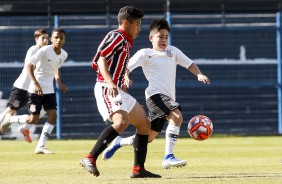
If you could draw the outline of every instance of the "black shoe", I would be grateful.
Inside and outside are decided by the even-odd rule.
[[[138,172],[134,174],[130,174],[132,175],[129,177],[134,178],[161,178],[161,176],[157,174],[152,173],[144,169],[143,169]]]
[[[88,157],[85,158],[80,161],[80,165],[84,167],[87,171],[97,177],[100,175],[100,174],[96,166],[96,161],[92,158],[86,158]]]

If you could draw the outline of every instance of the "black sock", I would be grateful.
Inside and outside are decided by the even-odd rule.
[[[138,166],[142,168],[144,168],[144,164],[146,159],[147,151],[148,139],[148,135],[144,135],[136,134],[133,145],[134,147],[134,166]]]
[[[112,126],[109,126],[105,128],[98,139],[96,143],[92,149],[90,153],[90,154],[93,158],[97,159],[98,157],[107,147],[119,134],[118,133]]]

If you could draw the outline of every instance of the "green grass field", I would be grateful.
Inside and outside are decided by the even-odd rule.
[[[229,184],[263,184],[277,184],[282,183],[282,137],[218,137],[214,136],[207,140],[201,142],[186,138],[179,139],[175,150],[175,156],[188,160],[188,166],[180,168],[174,168],[167,170],[161,168],[161,164],[164,151],[164,138],[155,139],[153,143],[149,144],[146,164],[146,168],[151,171],[162,175],[162,179],[129,179],[133,163],[133,151],[132,147],[125,147],[119,150],[111,160],[105,161],[99,158],[97,164],[100,171],[101,175],[97,178],[90,174],[79,165],[79,161],[90,151],[96,140],[49,140],[47,145],[49,149],[57,153],[53,155],[35,155],[33,152],[37,142],[29,144],[24,141],[0,141],[0,184],[14,183],[41,184],[81,184],[91,183],[108,184],[143,184],[159,183],[162,184],[191,184],[195,183],[208,184],[228,183]]]

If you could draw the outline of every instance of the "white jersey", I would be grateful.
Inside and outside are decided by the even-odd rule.
[[[39,49],[39,46],[37,45],[33,45],[35,46],[31,46],[28,50],[25,59],[24,66],[21,73],[14,83],[13,85],[17,88],[27,91],[31,80],[27,71],[27,66],[30,59]]]
[[[54,77],[57,71],[61,66],[66,59],[68,55],[67,52],[62,49],[61,50],[61,54],[57,55],[53,49],[53,45],[47,45],[49,46],[44,46],[38,50],[38,51],[30,60],[33,65],[36,66],[35,74],[35,78],[36,78],[39,84],[42,89],[43,94],[49,94],[54,93],[54,84],[53,86]],[[29,86],[28,91],[30,93],[35,93],[34,84],[31,82]]]
[[[147,100],[152,95],[160,93],[168,96],[175,101],[175,92],[176,70],[177,64],[183,67],[187,68],[194,62],[186,56],[182,51],[177,48],[173,46],[169,46],[163,51],[159,51],[149,48],[140,50],[130,59],[128,64],[128,68],[130,72],[136,68],[136,67],[141,66],[144,74],[149,83],[149,84],[145,91],[145,96]]]

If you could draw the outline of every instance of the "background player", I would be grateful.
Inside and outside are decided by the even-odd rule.
[[[53,44],[40,48],[36,54],[32,56],[27,67],[28,71],[31,81],[28,90],[29,93],[28,108],[30,115],[6,116],[0,128],[1,132],[6,132],[8,127],[13,123],[20,123],[37,124],[39,120],[39,115],[43,105],[43,107],[47,114],[47,121],[44,125],[37,145],[35,149],[35,153],[38,154],[42,153],[45,154],[51,154],[52,152],[48,150],[45,146],[46,142],[50,135],[53,129],[56,122],[57,116],[56,105],[56,97],[53,84],[54,76],[60,87],[63,93],[67,91],[67,87],[61,83],[60,71],[59,69],[63,63],[66,59],[68,55],[66,51],[62,49],[65,42],[65,31],[62,29],[54,29],[52,32],[51,43]]]
[[[1,113],[0,118],[0,124],[4,120],[5,116],[11,116],[16,114],[17,110],[27,104],[28,96],[28,89],[30,82],[30,78],[28,74],[27,69],[28,62],[33,55],[43,46],[48,45],[48,36],[49,38],[47,31],[43,29],[39,29],[34,31],[34,37],[36,44],[36,45],[31,46],[28,50],[26,54],[24,65],[24,66],[21,73],[18,78],[14,82],[12,90],[10,94],[6,110]],[[32,125],[28,124],[24,124],[19,127],[19,132],[23,134],[27,142],[31,143],[32,141],[30,137],[29,129],[30,129]],[[43,110],[40,115],[40,118],[44,116],[45,112]]]

